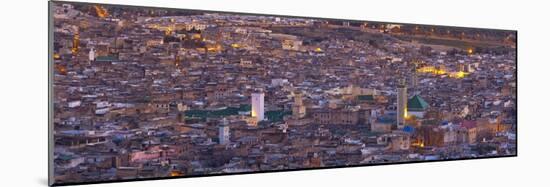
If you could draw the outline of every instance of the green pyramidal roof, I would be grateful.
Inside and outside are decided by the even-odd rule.
[[[414,95],[413,97],[408,100],[407,106],[407,110],[410,111],[426,110],[429,106],[429,104],[423,99],[418,95]]]

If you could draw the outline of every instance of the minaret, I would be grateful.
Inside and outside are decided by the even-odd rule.
[[[80,46],[79,38],[80,40],[79,33],[80,32],[76,32],[73,37],[72,47],[71,51],[72,50],[73,55],[76,55],[79,50],[79,44]]]
[[[413,62],[414,63],[413,68],[411,72],[412,76],[411,74],[411,87],[412,87],[411,89],[412,93],[417,94],[418,90],[418,76],[417,74],[418,64]]]
[[[178,112],[177,119],[178,123],[183,124],[185,124],[185,111],[187,110],[187,106],[182,103],[178,103],[177,106]]]
[[[303,106],[302,93],[300,92],[296,92],[294,95],[294,103],[292,107],[292,109],[293,117],[296,119],[302,118],[304,117],[306,113],[306,109],[304,105]]]
[[[397,91],[397,127],[401,130],[404,126],[405,122],[405,118],[407,115],[407,89],[406,85],[405,80],[401,78],[401,79],[398,80]]]
[[[226,118],[223,118],[222,122],[219,127],[219,144],[225,144],[229,143],[229,138],[230,134],[229,129],[228,122]]]
[[[264,120],[264,98],[265,94],[261,91],[259,91],[251,94],[251,116],[256,118],[256,122],[258,122]]]
[[[95,49],[92,47],[89,52],[89,61],[90,63],[96,59]]]

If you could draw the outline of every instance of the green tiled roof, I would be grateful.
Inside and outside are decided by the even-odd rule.
[[[58,158],[59,159],[66,161],[70,160],[74,158],[73,156],[69,155],[61,154],[63,155],[59,155]]]
[[[372,95],[358,95],[357,98],[358,100],[363,101],[372,101],[374,100],[374,96]]]
[[[240,111],[251,111],[251,105],[243,104],[244,105],[240,105],[239,110]]]
[[[278,122],[283,120],[285,115],[291,115],[292,113],[291,111],[277,110],[275,111],[269,111],[265,112],[265,115],[269,121]]]
[[[237,108],[238,107],[228,107],[224,109],[220,110],[201,110],[197,109],[193,110],[189,110],[185,111],[185,116],[187,117],[206,118],[211,117],[215,118],[218,117],[222,117],[234,115],[238,115],[239,112],[247,112],[251,110],[251,105],[248,105],[244,104],[246,105],[241,105]],[[265,114],[269,121],[275,121],[273,122],[282,121],[285,115],[290,115],[293,113],[291,111],[277,110],[275,111],[266,111]]]
[[[101,62],[105,62],[118,61],[118,57],[114,56],[100,56],[96,57],[95,61]]]
[[[410,111],[426,110],[429,106],[429,104],[423,99],[418,95],[414,95],[413,97],[408,100],[407,106],[407,110]]]

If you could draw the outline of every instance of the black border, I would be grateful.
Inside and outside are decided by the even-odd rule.
[[[225,176],[248,174],[276,173],[283,172],[331,169],[389,165],[400,164],[409,164],[426,163],[441,162],[501,158],[518,157],[518,111],[519,106],[518,101],[518,47],[518,30],[498,29],[471,27],[435,25],[395,22],[371,21],[363,20],[330,18],[299,16],[295,16],[272,14],[250,13],[223,11],[204,10],[196,9],[173,8],[149,6],[127,5],[102,3],[80,2],[57,0],[49,0],[48,3],[48,80],[48,186],[60,186],[79,185],[98,184],[155,180],[174,179]],[[53,48],[53,20],[51,7],[55,3],[65,3],[91,5],[99,5],[123,7],[136,8],[146,8],[176,10],[210,13],[219,13],[243,15],[258,16],[274,16],[291,18],[316,19],[338,21],[351,21],[377,23],[388,23],[409,25],[426,26],[442,27],[466,29],[475,29],[514,32],[516,37],[516,41],[515,52],[516,52],[515,61],[516,66],[515,77],[516,88],[515,92],[516,96],[515,101],[516,122],[515,126],[516,136],[515,143],[516,147],[516,151],[514,155],[493,156],[487,157],[465,158],[442,160],[434,160],[414,161],[402,162],[380,163],[322,167],[314,168],[306,168],[292,169],[274,170],[228,173],[224,173],[201,175],[193,175],[170,177],[157,177],[129,179],[83,182],[55,183],[54,177],[53,158],[53,141],[52,143],[53,133],[53,58],[52,52]]]

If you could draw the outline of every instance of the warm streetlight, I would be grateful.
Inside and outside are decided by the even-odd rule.
[[[471,48],[470,47],[467,51],[467,52],[469,55],[473,54],[473,49]]]
[[[314,50],[317,52],[322,52],[322,49],[318,47]]]

